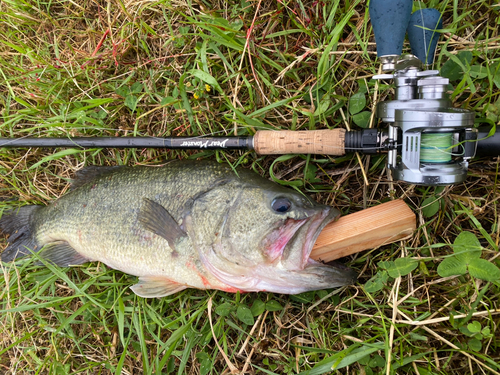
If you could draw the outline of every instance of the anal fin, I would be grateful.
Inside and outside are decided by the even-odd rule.
[[[139,282],[131,287],[132,291],[137,295],[145,298],[162,297],[170,295],[183,290],[188,286],[174,282],[164,277],[160,276],[143,276],[139,278]]]
[[[60,241],[61,242],[56,242],[46,245],[42,251],[39,254],[40,257],[49,261],[57,265],[62,267],[66,267],[74,265],[79,265],[91,261],[89,259],[79,253],[66,242]]]

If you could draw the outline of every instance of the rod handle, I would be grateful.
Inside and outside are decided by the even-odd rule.
[[[279,130],[281,131],[269,131],[265,130],[257,131],[254,137],[254,148],[257,153],[261,155],[305,154],[312,154],[333,155],[340,156],[345,154],[345,129],[333,129],[331,130],[297,131]]]

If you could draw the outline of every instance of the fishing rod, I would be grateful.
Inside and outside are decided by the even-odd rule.
[[[277,131],[267,130],[257,131],[254,136],[204,137],[84,137],[62,138],[0,138],[0,147],[17,148],[27,147],[56,148],[146,148],[220,150],[253,150],[260,155],[313,154],[340,156],[350,153],[357,152],[364,154],[388,153],[388,165],[395,173],[395,178],[406,182],[427,185],[445,185],[463,182],[467,174],[467,162],[474,157],[500,155],[500,131],[489,137],[490,127],[486,126],[476,129],[469,126],[473,123],[473,113],[450,109],[446,111],[411,111],[397,112],[398,125],[405,129],[393,129],[395,125],[389,125],[389,131],[374,129],[365,129],[358,131],[348,131],[341,129],[306,131]],[[404,139],[403,143],[398,143],[398,139]]]
[[[179,149],[228,149],[253,150],[262,155],[295,154],[318,154],[340,156],[354,151],[366,154],[387,153],[387,165],[392,170],[394,178],[410,183],[426,185],[446,185],[460,183],[466,179],[469,160],[476,156],[500,156],[500,133],[490,134],[490,127],[474,128],[474,112],[463,109],[453,108],[448,92],[449,79],[440,76],[437,70],[423,70],[424,65],[432,64],[439,34],[435,30],[442,28],[441,14],[435,9],[421,9],[411,14],[413,0],[371,0],[369,10],[376,40],[377,50],[383,73],[372,77],[379,80],[394,80],[395,99],[378,103],[375,117],[387,125],[387,130],[365,129],[358,131],[347,131],[343,129],[316,130],[312,131],[260,130],[253,136],[205,137],[83,137],[61,138],[0,138],[0,147],[69,147],[92,148],[156,148]],[[404,39],[407,32],[413,55],[401,56]]]

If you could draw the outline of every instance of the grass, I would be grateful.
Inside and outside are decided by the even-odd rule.
[[[147,300],[137,297],[128,288],[135,278],[94,263],[69,269],[37,267],[28,261],[20,265],[3,264],[0,279],[0,372],[8,374],[228,374],[232,369],[259,374],[377,374],[500,374],[499,280],[483,281],[470,270],[458,276],[443,277],[437,266],[460,246],[456,239],[461,232],[470,232],[482,248],[482,258],[499,265],[498,160],[474,159],[466,183],[439,189],[389,181],[384,170],[385,157],[326,156],[261,157],[252,152],[145,150],[61,150],[4,148],[0,150],[0,208],[6,209],[29,203],[45,203],[63,195],[74,172],[85,165],[160,164],[170,159],[189,158],[215,159],[249,167],[268,177],[272,173],[281,183],[292,184],[319,201],[335,206],[345,214],[395,198],[404,198],[417,214],[419,228],[412,239],[343,259],[361,274],[357,286],[292,296],[264,293],[239,295],[210,291],[187,290],[166,298]],[[370,79],[378,72],[372,28],[363,1],[173,1],[59,1],[5,0],[0,3],[0,134],[4,137],[43,136],[78,136],[252,134],[259,128],[309,130],[350,126],[357,129],[354,114],[373,111],[374,101],[391,99],[391,88]],[[433,1],[415,2],[415,6],[437,7],[443,14],[445,29],[437,51],[435,67],[446,71],[453,85],[453,105],[475,111],[480,122],[498,123],[500,112],[500,69],[499,38],[500,8],[491,1]],[[397,259],[416,259],[418,266],[402,276],[392,271]],[[358,163],[364,164],[369,185],[365,187]]]

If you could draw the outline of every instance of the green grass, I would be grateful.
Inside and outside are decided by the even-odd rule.
[[[257,374],[334,373],[353,374],[500,374],[499,280],[483,281],[467,272],[460,276],[440,277],[437,266],[454,252],[451,246],[461,231],[472,232],[483,248],[481,257],[499,265],[498,160],[474,159],[465,184],[436,189],[389,181],[384,170],[385,157],[362,157],[370,186],[364,186],[358,159],[352,155],[334,158],[324,156],[262,157],[252,152],[145,150],[53,150],[4,148],[0,150],[0,210],[30,203],[46,203],[64,194],[75,171],[86,165],[159,164],[171,159],[192,158],[215,159],[241,165],[293,185],[319,201],[335,206],[345,214],[395,198],[404,198],[417,215],[419,228],[413,239],[358,254],[343,260],[361,274],[357,285],[337,291],[327,290],[292,296],[264,293],[237,295],[212,291],[187,290],[166,298],[147,300],[137,297],[128,288],[136,278],[95,263],[70,269],[35,267],[30,261],[19,265],[3,264],[0,285],[0,374],[220,374],[234,368]],[[357,128],[353,112],[373,111],[374,101],[391,99],[391,88],[370,79],[378,72],[372,28],[363,1],[186,1],[57,1],[5,0],[0,3],[0,136],[5,137],[40,136],[203,135],[207,134],[250,135],[259,129],[309,130],[340,127]],[[475,111],[482,122],[498,123],[500,112],[500,65],[499,42],[500,7],[489,1],[416,1],[415,6],[437,7],[444,15],[445,33],[438,47],[435,68],[447,70],[454,88],[453,105]],[[416,258],[418,266],[403,276],[391,273],[400,258]],[[356,95],[359,111],[350,110],[352,96]]]

